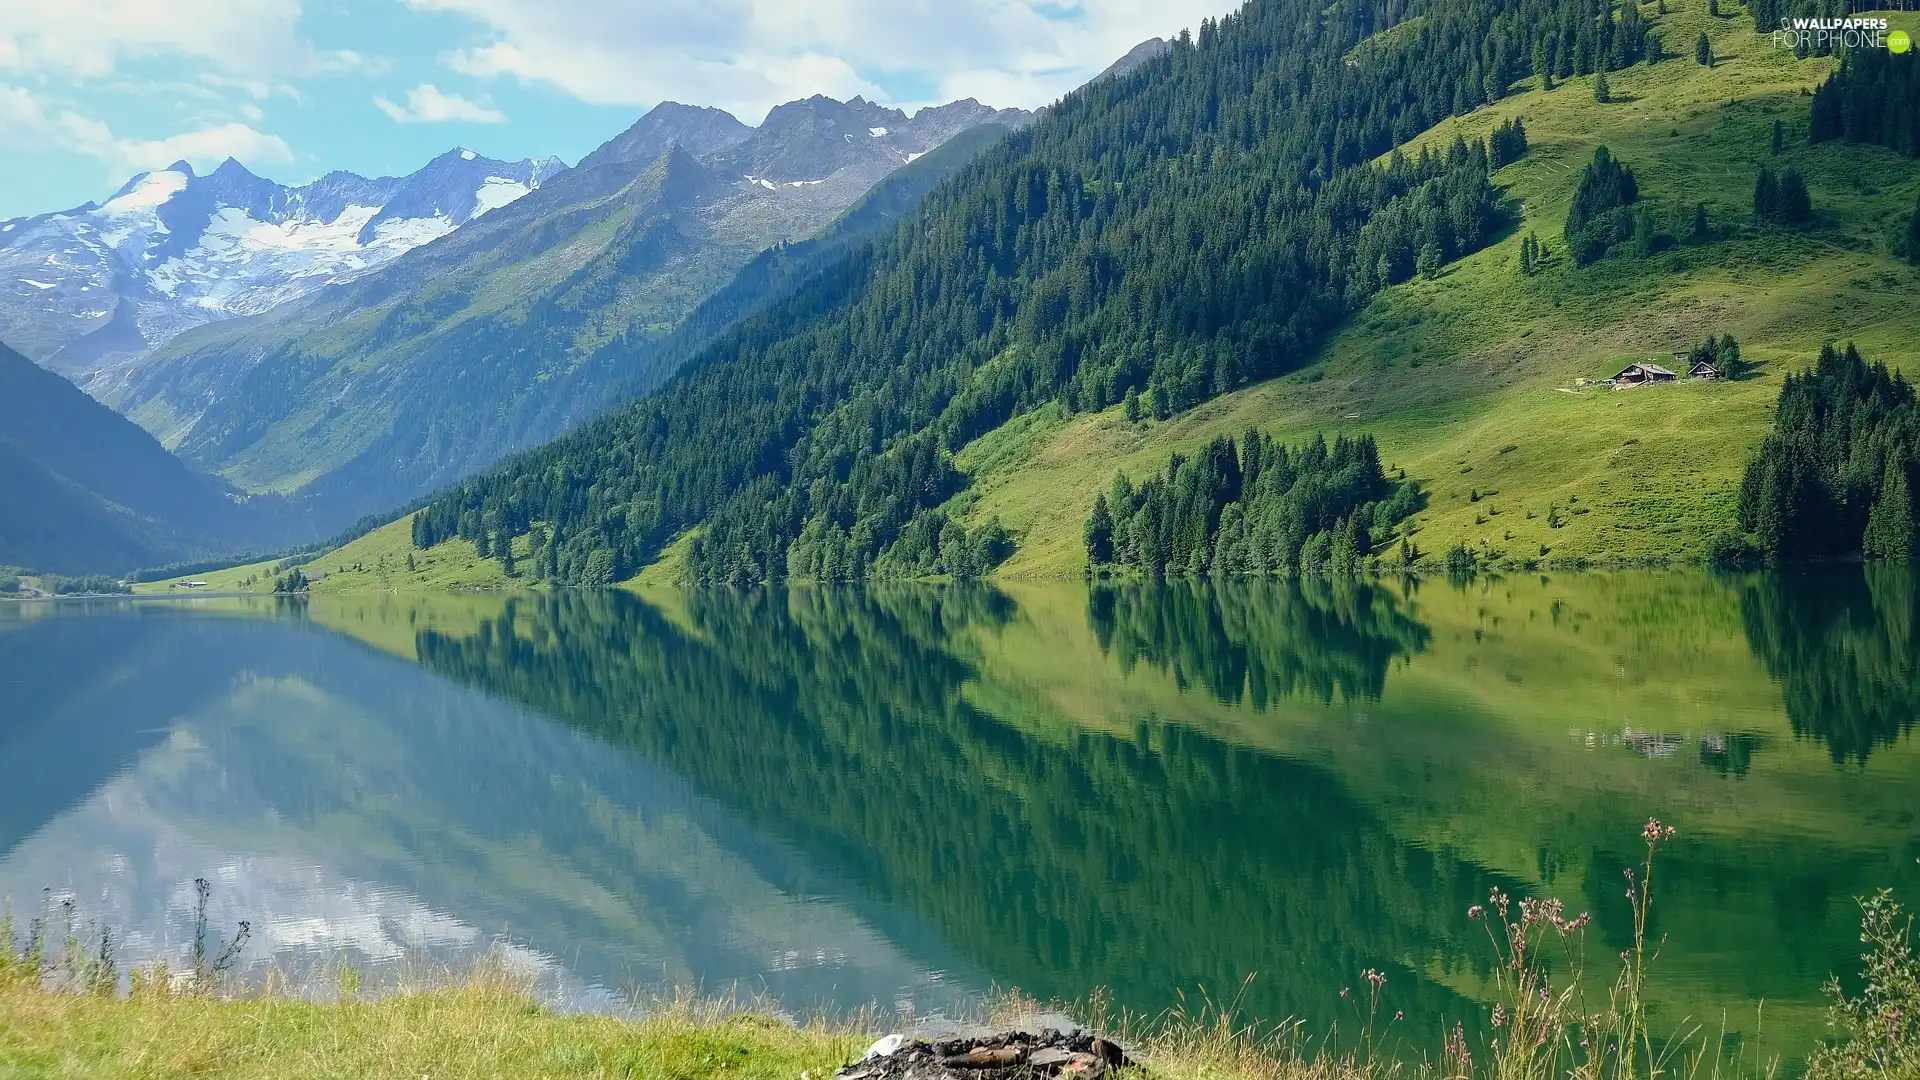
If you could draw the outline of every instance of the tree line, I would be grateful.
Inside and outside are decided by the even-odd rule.
[[[1172,454],[1163,471],[1136,485],[1123,473],[1116,476],[1109,491],[1097,495],[1083,533],[1090,567],[1136,568],[1154,575],[1352,574],[1368,565],[1375,542],[1421,506],[1417,485],[1387,478],[1371,436],[1338,436],[1330,448],[1321,436],[1291,449],[1270,436],[1249,429],[1239,441],[1218,437],[1192,456]]]
[[[1835,70],[1814,92],[1809,124],[1809,141],[1816,143],[1837,139],[1886,146],[1910,157],[1920,155],[1920,66],[1912,52],[1898,55],[1884,48],[1849,49],[1839,60]]]
[[[1825,346],[1813,370],[1788,376],[1780,394],[1773,429],[1744,473],[1739,504],[1740,536],[1723,537],[1715,543],[1715,561],[1736,561],[1747,553],[1775,560],[1818,559],[1854,555],[1897,560],[1911,559],[1916,550],[1913,492],[1920,467],[1920,414],[1911,384],[1881,363],[1868,363],[1851,343],[1843,349]]]

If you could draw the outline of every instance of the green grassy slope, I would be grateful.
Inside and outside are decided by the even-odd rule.
[[[454,539],[423,551],[412,547],[409,517],[392,522],[304,564],[303,570],[313,581],[310,590],[315,593],[413,590],[500,589],[531,584],[527,577],[509,578],[497,559],[480,559],[472,542]],[[216,571],[191,574],[134,585],[136,595],[180,595],[186,582],[205,582],[193,592],[271,594],[276,581],[276,559]],[[515,551],[524,560],[530,558],[527,536],[520,538]]]
[[[1502,102],[1449,121],[1414,143],[1442,146],[1457,134],[1481,138],[1510,116],[1524,119],[1533,150],[1496,177],[1521,221],[1504,240],[1449,267],[1440,276],[1391,288],[1345,324],[1307,369],[1214,400],[1164,423],[1129,425],[1117,409],[1065,419],[1050,409],[1014,421],[967,447],[960,462],[975,480],[963,500],[973,524],[997,515],[1021,539],[1004,575],[1074,573],[1085,567],[1079,532],[1089,505],[1117,469],[1139,476],[1162,465],[1168,453],[1254,426],[1297,440],[1317,432],[1362,431],[1376,434],[1387,460],[1430,486],[1431,506],[1415,519],[1416,543],[1431,554],[1462,541],[1494,559],[1579,558],[1601,561],[1699,557],[1708,538],[1733,522],[1740,469],[1767,429],[1782,373],[1809,361],[1823,341],[1854,339],[1870,357],[1913,371],[1911,341],[1920,324],[1920,274],[1889,253],[1920,191],[1920,165],[1883,148],[1804,141],[1810,89],[1826,74],[1829,61],[1776,52],[1734,3],[1712,18],[1703,0],[1686,0],[1655,20],[1672,54],[1706,29],[1718,60],[1710,70],[1682,57],[1611,74],[1611,103],[1594,101],[1591,78],[1574,78],[1543,94],[1531,80]],[[1714,243],[1572,268],[1560,231],[1581,169],[1602,143],[1637,172],[1642,198],[1663,207],[1706,202],[1717,234]],[[1576,379],[1608,376],[1629,358],[1665,356],[1706,336],[1730,331],[1760,369],[1740,383],[1662,386],[1630,391],[1575,390]],[[1773,165],[1797,167],[1806,175],[1820,220],[1802,232],[1760,229],[1751,222],[1751,185],[1776,117],[1787,125],[1787,150]],[[1560,256],[1530,279],[1517,271],[1520,239],[1530,229]]]

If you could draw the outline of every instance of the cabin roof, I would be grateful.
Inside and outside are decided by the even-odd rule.
[[[1675,372],[1654,363],[1642,361],[1632,363],[1623,368],[1615,377],[1623,376],[1637,369],[1642,370],[1651,374],[1673,376]]]

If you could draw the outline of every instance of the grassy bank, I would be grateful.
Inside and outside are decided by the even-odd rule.
[[[140,994],[118,997],[44,992],[18,980],[0,991],[0,1076],[117,1078],[190,1076],[247,1078],[380,1077],[404,1078],[503,1077],[769,1078],[823,1077],[865,1046],[854,1033],[821,1026],[795,1027],[776,1020],[744,1015],[715,1020],[678,1012],[635,1021],[599,1016],[561,1016],[542,1009],[510,982],[482,979],[450,989],[376,999],[318,1003],[274,995],[239,1000],[188,994]]]
[[[0,936],[0,1077],[598,1077],[690,1080],[791,1077],[822,1080],[859,1055],[880,1026],[869,1012],[848,1023],[806,1022],[732,1011],[730,1003],[679,996],[647,1010],[641,1018],[558,1014],[538,1004],[529,982],[489,955],[464,978],[363,998],[357,969],[341,967],[322,1000],[287,993],[271,976],[263,988],[234,996],[219,993],[220,973],[246,938],[247,927],[210,968],[200,948],[190,969],[135,968],[122,995],[110,938],[77,939],[70,930],[53,960],[44,957],[47,921],[35,920],[26,949],[16,952],[10,918]],[[1648,1080],[1661,1077],[1761,1078],[1803,1073],[1782,1063],[1696,1022],[1656,1035],[1646,980],[1666,938],[1652,929],[1656,851],[1675,831],[1651,819],[1643,830],[1645,858],[1625,874],[1632,935],[1610,987],[1595,997],[1583,976],[1589,915],[1569,915],[1556,900],[1510,897],[1497,888],[1466,916],[1486,926],[1491,962],[1483,989],[1496,1006],[1485,1031],[1455,1025],[1438,1047],[1409,1049],[1392,1038],[1398,1022],[1386,974],[1367,968],[1353,980],[1356,1025],[1339,1036],[1340,1052],[1316,1052],[1313,1037],[1294,1024],[1247,1025],[1203,995],[1197,1012],[1178,1008],[1149,1021],[1111,1012],[1099,994],[1074,1011],[1131,1048],[1136,1064],[1120,1074],[1146,1080],[1370,1080],[1405,1077],[1463,1080]],[[1833,1038],[1804,1065],[1813,1080],[1920,1078],[1920,966],[1911,950],[1911,918],[1884,892],[1861,901],[1862,993],[1850,997],[1837,977],[1827,982]],[[982,1020],[993,1029],[1031,1028],[1039,1005],[1013,992]]]

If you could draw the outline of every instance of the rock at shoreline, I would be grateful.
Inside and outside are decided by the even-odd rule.
[[[894,1035],[880,1041],[859,1061],[840,1069],[834,1080],[1011,1080],[1030,1077],[1061,1077],[1070,1080],[1096,1080],[1116,1068],[1132,1064],[1121,1047],[1110,1040],[1084,1032],[1063,1033],[1048,1028],[1036,1036],[1021,1031],[976,1038],[933,1041],[907,1041]]]

